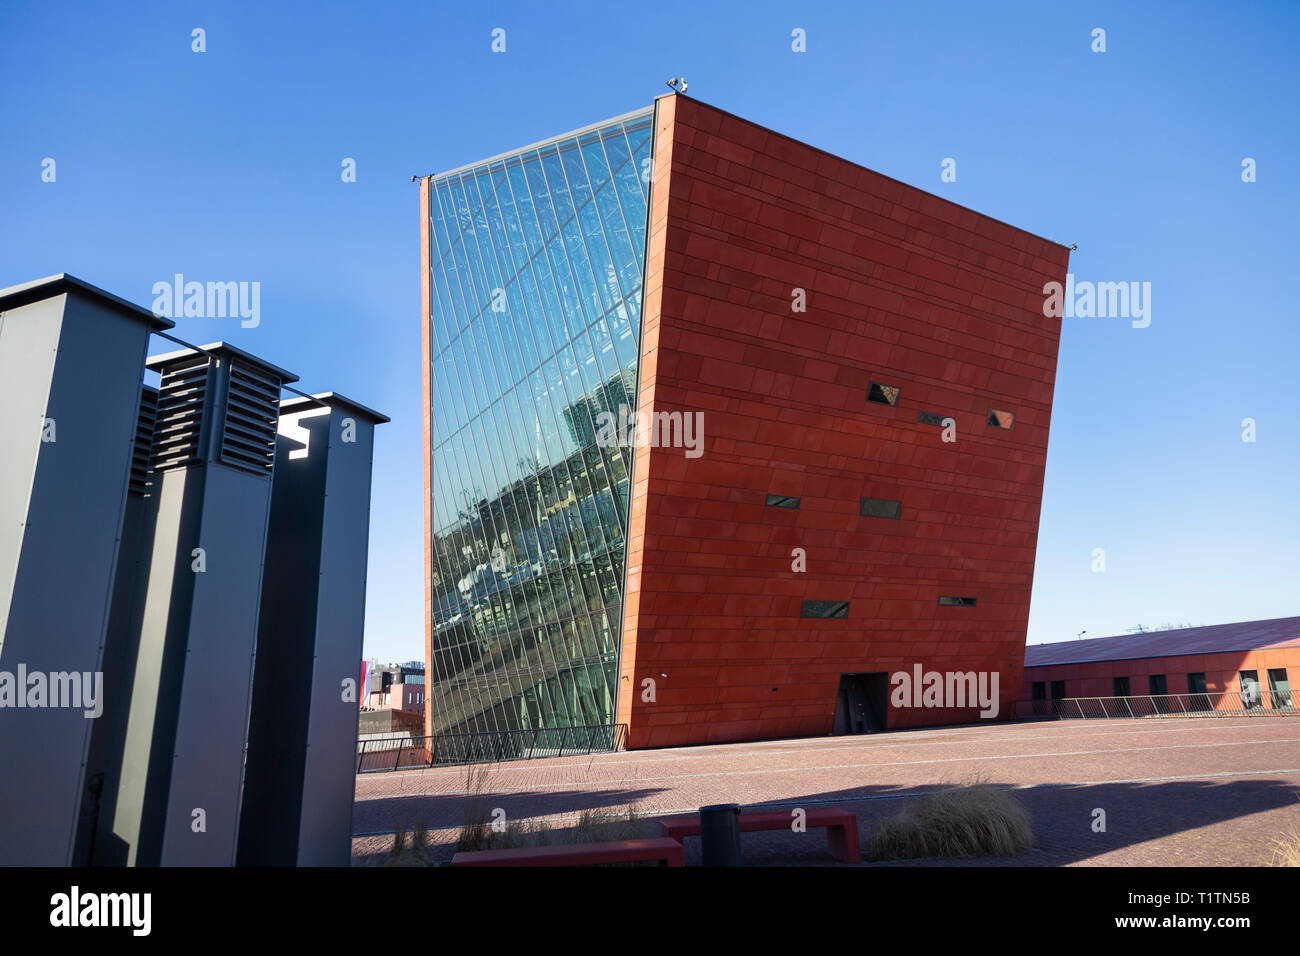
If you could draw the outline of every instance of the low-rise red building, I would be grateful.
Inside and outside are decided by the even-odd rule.
[[[1289,675],[1300,672],[1300,616],[1269,620],[1151,632],[1027,646],[1022,697],[1030,705],[1019,709],[1023,713],[1052,708],[1049,701],[1106,698],[1154,698],[1161,712],[1216,710],[1292,710],[1295,705]]]

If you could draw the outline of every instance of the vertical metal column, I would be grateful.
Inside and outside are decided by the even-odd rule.
[[[140,406],[102,666],[106,706],[104,714],[93,726],[86,764],[86,792],[83,798],[74,865],[124,865],[123,844],[112,839],[111,824],[119,780],[140,631],[140,622],[148,586],[148,567],[156,516],[155,499],[150,495],[152,450],[156,423],[158,390],[146,385],[142,390]]]
[[[240,865],[349,865],[359,703],[367,690],[357,684],[362,651],[374,426],[390,419],[333,392],[282,402],[264,575],[238,861]]]
[[[112,708],[114,701],[104,700],[101,667],[141,395],[143,366],[151,331],[171,328],[173,323],[73,277],[63,274],[0,290],[0,775],[0,865],[68,865],[73,859],[79,813],[85,788],[85,762],[94,721],[82,705],[98,690],[97,707]]]
[[[123,852],[128,865],[232,865],[235,860],[246,739],[281,386],[297,377],[222,342],[151,358],[146,366],[161,372],[150,496],[156,498],[156,515],[126,733],[109,840]]]

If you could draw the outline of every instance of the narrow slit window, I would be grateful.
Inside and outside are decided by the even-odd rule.
[[[976,597],[970,596],[940,596],[938,602],[940,606],[955,606],[968,607],[975,606],[977,601]]]
[[[998,410],[990,408],[989,410],[987,423],[989,426],[1009,430],[1014,429],[1015,415],[1013,412]]]
[[[868,391],[868,401],[891,406],[897,406],[901,388],[871,382]]]
[[[943,427],[950,416],[922,411],[918,415],[918,422],[922,424]]]
[[[800,508],[800,497],[794,497],[768,494],[766,497],[766,506],[773,507],[796,509]]]
[[[848,618],[849,602],[822,601],[803,601],[801,608],[801,618]]]
[[[862,516],[893,519],[899,519],[901,512],[901,502],[896,500],[862,497],[860,501],[860,512]]]

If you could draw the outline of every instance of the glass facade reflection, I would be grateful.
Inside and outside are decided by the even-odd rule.
[[[647,110],[432,179],[429,190],[432,573],[432,733],[467,733],[613,723],[632,448],[597,446],[598,415],[635,405],[653,110]]]

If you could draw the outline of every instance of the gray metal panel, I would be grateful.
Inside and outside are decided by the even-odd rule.
[[[187,652],[184,664],[161,858],[162,865],[234,865],[243,767],[271,485],[270,479],[219,466],[208,466],[200,533],[193,546],[205,549],[206,572],[195,573]],[[204,811],[207,832],[194,832],[194,810]]]
[[[319,409],[306,416],[281,414],[267,540],[244,789],[237,863],[242,866],[293,865],[296,855],[307,744],[318,591],[320,587],[320,549],[326,473],[328,409]]]
[[[326,408],[301,397],[282,403],[256,672],[239,861],[241,865],[349,865],[351,828],[359,697],[343,698],[344,680],[357,681],[362,650],[373,429],[382,416],[341,397],[318,396],[338,407]],[[351,441],[343,441],[345,424]]]
[[[125,843],[112,837],[112,829],[138,656],[141,622],[147,593],[157,498],[130,493],[127,500],[111,611],[103,658],[105,712],[93,728],[86,769],[87,799],[80,822],[75,865],[126,865]]]
[[[199,353],[189,349],[147,364],[161,369],[159,427],[152,481],[157,508],[149,576],[111,838],[101,843],[132,865],[230,865],[235,862],[243,768],[267,522],[273,475],[273,459],[253,469],[225,464],[227,412],[232,366],[269,376],[268,389],[278,395],[278,372],[245,353],[220,347],[192,395],[202,397],[198,420],[189,422],[193,448],[180,455],[164,449],[162,435],[188,400],[173,388]],[[192,571],[195,547],[204,549],[205,570]],[[271,402],[267,427],[273,437],[279,408]],[[194,810],[202,810],[202,828],[197,830]]]
[[[317,628],[311,690],[311,710],[305,767],[297,865],[349,865],[351,852],[351,823],[355,782],[355,759],[359,704],[343,701],[341,691],[344,678],[357,680],[363,642],[374,424],[362,417],[336,408],[330,415],[328,470],[320,552],[320,585],[317,608]],[[342,421],[354,421],[355,442],[341,441]]]
[[[153,331],[162,331],[174,328],[174,322],[69,274],[61,273],[0,289],[0,312],[12,310],[37,301],[51,299],[69,292],[80,299],[92,301],[103,308],[114,310],[143,322]]]
[[[150,324],[137,314],[76,290],[40,300],[28,292],[26,304],[5,312],[0,350],[0,439],[5,461],[0,491],[0,670],[15,674],[20,663],[30,672],[99,674],[104,643]],[[0,863],[64,865],[72,861],[91,724],[80,707],[17,709],[0,707],[0,799]],[[45,416],[55,422],[55,442],[40,442],[40,422]]]
[[[273,376],[278,377],[281,382],[287,384],[298,381],[298,376],[282,368],[272,365],[264,360],[245,351],[222,341],[217,341],[197,347],[202,352],[211,354],[219,358],[241,359]],[[196,348],[184,348],[168,353],[149,357],[145,366],[152,370],[163,370],[180,360],[184,360],[196,354]]]
[[[22,546],[37,458],[41,448],[41,431],[37,424],[44,419],[49,399],[66,297],[60,296],[0,315],[0,448],[4,449],[3,465],[0,469],[0,653],[4,648],[5,628]]]
[[[151,492],[154,514],[153,536],[148,548],[148,580],[134,665],[126,733],[119,769],[111,775],[118,783],[117,793],[106,792],[102,799],[113,806],[111,822],[101,821],[95,861],[129,865],[155,865],[159,862],[161,817],[165,811],[176,720],[192,599],[191,542],[198,537],[198,499],[202,498],[203,470],[189,467],[154,474]]]

